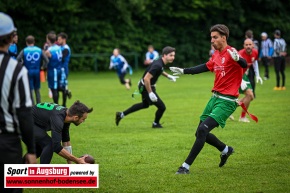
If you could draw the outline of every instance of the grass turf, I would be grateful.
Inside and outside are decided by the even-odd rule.
[[[210,91],[213,85],[214,74],[208,72],[198,75],[183,75],[175,83],[168,81],[165,77],[160,77],[157,86],[157,92],[166,104],[167,109],[161,121],[164,127],[163,129],[152,129],[151,127],[156,108],[153,106],[147,109],[129,115],[123,119],[117,128],[114,121],[116,111],[122,111],[140,101],[140,96],[136,96],[134,101],[130,96],[137,87],[136,85],[143,72],[139,71],[130,76],[134,85],[129,92],[119,83],[115,73],[71,73],[69,77],[69,86],[72,91],[73,97],[68,102],[68,107],[77,99],[95,109],[81,126],[71,126],[71,140],[73,148],[73,154],[77,156],[88,153],[94,156],[100,165],[100,189],[25,189],[24,193],[44,192],[51,193],[65,192],[74,193],[101,192],[173,192],[187,193],[192,192],[257,193],[290,192],[289,180],[290,166],[289,162],[290,158],[289,150],[290,144],[289,138],[290,134],[290,87],[284,91],[274,91],[275,81],[274,69],[270,68],[270,79],[256,86],[256,99],[251,103],[249,111],[259,117],[259,122],[241,123],[237,121],[241,111],[240,106],[234,114],[236,121],[228,120],[224,130],[220,127],[213,130],[214,134],[227,144],[235,147],[235,153],[229,158],[228,162],[223,168],[219,168],[219,151],[206,144],[190,169],[191,175],[175,175],[176,170],[182,164],[189,152],[195,139],[194,134],[199,121],[199,117],[211,95]],[[49,101],[47,85],[42,83],[42,101]],[[65,164],[65,160],[54,153],[52,164]],[[290,85],[289,77],[290,73],[289,67],[286,73],[288,77],[286,85]]]

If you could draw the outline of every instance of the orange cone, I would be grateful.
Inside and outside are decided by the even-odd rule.
[[[41,82],[45,82],[45,74],[44,70],[41,70],[40,73],[40,80]]]

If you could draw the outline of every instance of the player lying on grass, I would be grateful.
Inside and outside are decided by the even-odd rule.
[[[172,75],[187,74],[196,74],[209,71],[214,72],[215,74],[214,86],[212,90],[212,95],[200,118],[200,122],[196,131],[196,139],[187,158],[175,174],[189,174],[189,168],[192,164],[202,149],[205,143],[208,143],[218,149],[221,153],[219,167],[222,167],[226,162],[228,158],[234,151],[233,147],[228,146],[217,138],[214,134],[210,133],[214,128],[220,126],[224,128],[228,118],[236,109],[238,105],[237,103],[237,99],[239,95],[239,88],[242,81],[243,69],[247,67],[246,61],[240,57],[236,49],[227,44],[227,40],[229,36],[229,31],[228,27],[222,24],[218,24],[211,27],[210,31],[211,35],[211,43],[215,50],[215,51],[207,63],[196,66],[195,67],[182,69],[177,67],[170,67],[170,70],[175,73]]]

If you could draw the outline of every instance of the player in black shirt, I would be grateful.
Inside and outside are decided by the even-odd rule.
[[[72,150],[70,142],[69,128],[71,122],[77,126],[84,122],[88,115],[94,109],[88,107],[82,103],[77,100],[70,108],[66,108],[57,104],[51,103],[40,103],[32,107],[32,112],[34,120],[34,131],[35,135],[36,151],[37,157],[40,157],[40,164],[49,164],[51,161],[54,152],[63,157],[67,159],[68,163],[72,161],[76,163],[85,163],[84,157],[78,158],[72,155]],[[47,135],[47,131],[51,131],[51,136]],[[63,143],[61,146],[61,142]]]
[[[167,63],[172,63],[175,57],[175,48],[167,46],[168,47],[163,48],[162,57],[153,61],[147,68],[142,77],[138,85],[139,91],[142,95],[142,102],[135,104],[123,112],[116,112],[116,117],[115,121],[117,126],[122,118],[129,114],[139,110],[147,108],[151,105],[155,105],[158,108],[155,115],[155,119],[153,123],[152,128],[162,128],[162,126],[159,122],[163,114],[166,109],[165,105],[161,99],[156,92],[155,85],[158,79],[161,74],[171,80],[175,82],[178,76],[174,76],[167,74],[164,70],[164,65],[169,64]]]

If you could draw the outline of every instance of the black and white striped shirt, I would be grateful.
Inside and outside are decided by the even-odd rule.
[[[284,39],[282,38],[275,38],[274,41],[274,52],[273,57],[277,57],[280,56],[281,51],[282,52],[286,52],[286,43]]]
[[[30,109],[32,106],[31,94],[30,92],[28,74],[27,69],[25,68],[15,60],[10,57],[7,53],[0,51],[0,90],[1,94],[0,101],[0,133],[10,133],[21,134],[20,121],[18,115],[17,110],[21,110]]]

